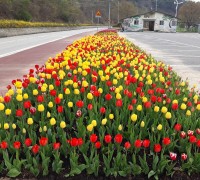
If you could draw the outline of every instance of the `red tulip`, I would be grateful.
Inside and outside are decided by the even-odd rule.
[[[199,147],[200,147],[200,140],[197,140],[196,142],[196,146]]]
[[[155,144],[154,147],[154,151],[157,153],[161,151],[162,147],[160,144]]]
[[[63,113],[64,108],[62,107],[64,106],[58,106],[57,109],[58,113]]]
[[[78,146],[81,146],[83,143],[83,139],[82,138],[78,138]]]
[[[96,142],[98,138],[96,134],[92,134],[90,137],[90,141],[93,143],[95,143]]]
[[[55,97],[57,93],[56,90],[52,89],[54,90],[50,90],[50,95]]]
[[[131,103],[134,104],[138,103],[137,102],[137,99],[132,99]]]
[[[166,137],[167,138],[163,138],[162,143],[167,146],[167,144],[168,146],[171,142],[170,138]]]
[[[106,94],[105,97],[106,100],[108,101],[112,99],[112,95],[108,94]]]
[[[100,109],[100,113],[103,114],[106,112],[106,108],[105,107],[101,107]]]
[[[60,104],[61,103],[61,99],[59,97],[55,97],[55,102],[56,104]]]
[[[111,135],[106,135],[104,138],[104,139],[106,143],[110,143],[112,139]]]
[[[144,107],[148,109],[149,108],[151,108],[151,102],[148,101],[144,103]]]
[[[8,143],[6,141],[2,141],[0,144],[1,149],[7,149],[8,147]]]
[[[80,100],[76,102],[76,106],[79,108],[82,108],[84,106],[84,102],[81,100]]]
[[[82,113],[82,111],[81,110],[77,110],[76,115],[77,117],[81,117]]]
[[[17,111],[16,109],[16,116],[19,117],[23,116],[23,112],[22,109],[18,109]]]
[[[98,149],[101,147],[101,144],[98,140],[95,144],[95,148]]]
[[[43,146],[47,145],[48,141],[48,138],[44,137],[41,137],[39,141],[39,143],[42,147]]]
[[[126,150],[130,149],[131,145],[131,143],[130,142],[126,142],[124,145],[125,149],[128,149]]]
[[[58,80],[56,81],[55,82],[55,86],[58,86],[56,87],[60,86],[61,82]]]
[[[57,142],[53,143],[53,148],[54,150],[58,150],[60,147],[60,143],[58,142],[59,143],[55,143]]]
[[[121,99],[120,99],[116,101],[116,107],[122,107],[123,103]]]
[[[181,159],[184,160],[188,159],[187,158],[187,155],[184,153],[181,154]]]
[[[20,149],[21,145],[22,144],[18,141],[17,141],[13,143],[13,147],[16,149]]]
[[[10,96],[5,96],[4,99],[5,104],[6,103],[10,102],[11,98]]]
[[[184,139],[186,137],[186,133],[183,131],[180,132],[180,137]]]
[[[197,130],[196,128],[196,132],[199,136],[200,134],[200,128],[198,128]]]
[[[193,135],[189,137],[189,142],[192,143],[196,143],[197,142],[197,138]]]
[[[88,110],[92,110],[93,109],[93,105],[92,104],[88,104],[87,108],[88,106]]]
[[[36,144],[32,147],[32,151],[35,155],[36,154],[39,152],[40,146]]]
[[[79,143],[77,138],[73,138],[70,140],[70,144],[73,148],[74,147],[78,146],[78,142]]]
[[[174,127],[174,128],[176,131],[180,131],[182,129],[182,125],[177,123]]]
[[[188,130],[187,134],[188,136],[192,136],[194,133],[194,131],[190,130]]]
[[[172,110],[177,110],[178,109],[178,105],[179,104],[175,103],[173,104],[172,105]]]
[[[122,142],[123,138],[124,137],[120,134],[117,134],[114,139],[115,139],[115,142],[120,144]]]
[[[24,143],[26,143],[24,144],[28,147],[31,146],[32,142],[33,141],[29,138],[26,138]]]
[[[144,141],[143,139],[143,146],[146,148],[148,148],[150,144],[150,140],[149,139],[145,139]]]
[[[140,139],[136,139],[138,140],[135,140],[134,145],[136,148],[140,148],[142,145],[142,141]]]
[[[170,152],[170,156],[171,160],[174,160],[172,161],[176,160],[177,156],[177,154],[172,152]]]
[[[25,109],[29,109],[31,106],[31,101],[27,100],[29,101],[25,101],[23,104],[23,105]]]
[[[29,110],[32,115],[35,114],[36,110],[36,108],[32,106],[31,106]]]
[[[37,101],[40,103],[44,102],[44,97],[42,95],[38,95],[37,97]]]

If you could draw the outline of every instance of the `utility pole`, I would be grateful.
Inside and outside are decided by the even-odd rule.
[[[107,0],[109,1],[109,5],[108,9],[109,7],[108,12],[109,20],[108,18],[109,24],[108,28],[110,28],[110,20],[111,22],[110,15],[111,4],[111,0]]]
[[[118,1],[118,25],[119,23],[119,0]]]
[[[93,18],[93,9],[92,12],[92,25],[94,23]]]
[[[157,0],[156,1],[156,10],[157,12],[158,3],[157,5]]]

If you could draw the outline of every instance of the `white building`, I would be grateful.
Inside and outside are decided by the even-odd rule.
[[[150,31],[167,32],[176,32],[177,22],[177,18],[174,17],[174,16],[164,13],[156,11],[151,11],[149,12],[129,17],[122,20],[122,27],[124,31]]]

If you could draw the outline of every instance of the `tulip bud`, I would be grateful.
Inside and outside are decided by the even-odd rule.
[[[187,159],[187,155],[184,153],[182,153],[181,156],[181,158],[183,161]]]

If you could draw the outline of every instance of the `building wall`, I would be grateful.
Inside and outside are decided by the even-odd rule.
[[[155,31],[168,32],[176,32],[176,26],[173,26],[173,21],[176,21],[177,23],[177,19],[165,15],[160,13],[156,13],[155,16],[156,14],[155,18],[156,16],[155,27]],[[164,25],[160,25],[160,21],[164,21]]]
[[[144,23],[147,22],[151,21],[155,21],[154,27],[154,31],[167,32],[176,32],[176,26],[172,26],[172,21],[178,21],[174,18],[169,17],[171,16],[167,16],[161,13],[156,12],[156,13],[147,14],[138,16],[135,16],[130,18],[124,19],[122,26],[123,26],[125,31],[141,31],[148,30],[147,26],[146,24],[146,29]],[[164,21],[164,24],[162,25],[160,25],[160,21]],[[135,21],[138,21],[138,23],[135,23]]]

